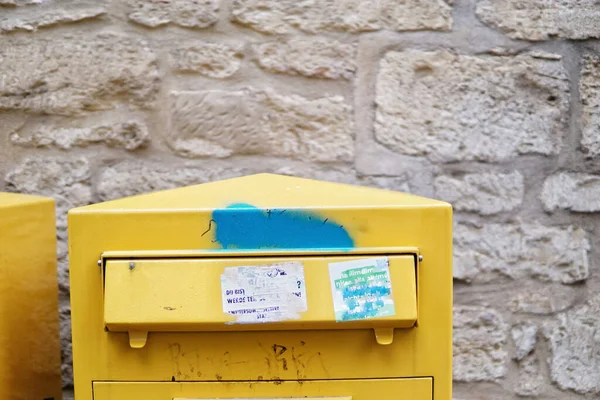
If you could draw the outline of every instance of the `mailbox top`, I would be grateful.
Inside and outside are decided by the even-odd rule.
[[[14,193],[0,192],[0,208],[17,206],[27,204],[35,204],[40,203],[53,202],[54,200],[48,197],[37,196],[33,195],[25,194]]]
[[[400,192],[361,186],[328,182],[282,175],[264,173],[234,178],[175,189],[165,190],[101,203],[74,209],[72,213],[114,211],[126,212],[132,210],[140,211],[193,210],[210,210],[234,207],[239,208],[257,207],[264,209],[272,208],[276,209],[297,208],[307,209],[318,208],[330,208],[435,207],[451,207],[447,203]]]

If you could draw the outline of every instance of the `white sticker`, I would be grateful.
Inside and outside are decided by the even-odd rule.
[[[387,257],[378,257],[333,263],[329,264],[330,281],[333,298],[335,317],[337,322],[376,318],[396,315],[395,311],[389,269],[389,261]]]
[[[300,313],[307,311],[306,291],[303,264],[299,262],[286,262],[257,266],[249,266],[227,267],[221,276],[221,283],[223,312],[237,317],[235,323],[260,323],[299,319]]]

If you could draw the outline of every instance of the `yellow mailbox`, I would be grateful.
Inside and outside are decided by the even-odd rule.
[[[452,326],[451,207],[446,203],[396,192],[268,174],[261,174],[132,197],[70,210],[69,217],[72,317],[75,390],[76,400],[269,399],[299,399],[312,398],[370,400],[414,399],[419,400],[451,400]]]
[[[50,198],[8,193],[0,193],[0,399],[21,400],[32,400],[61,399],[61,375],[58,312],[58,288],[56,266],[56,242],[54,201]]]

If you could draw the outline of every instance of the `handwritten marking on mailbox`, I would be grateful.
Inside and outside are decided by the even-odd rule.
[[[361,259],[356,260],[332,263],[329,264],[329,269],[335,316],[337,322],[383,317],[395,315],[395,311],[389,269],[389,261],[387,257],[379,257],[375,258]]]
[[[299,262],[287,262],[256,266],[248,266],[226,267],[221,277],[223,312],[237,317],[235,323],[260,323],[299,319],[300,313],[307,311],[306,291],[303,264]]]

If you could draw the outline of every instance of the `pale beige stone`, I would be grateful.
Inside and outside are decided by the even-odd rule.
[[[96,144],[103,144],[108,147],[121,148],[131,151],[145,147],[150,142],[150,138],[146,125],[136,121],[129,121],[129,122],[100,125],[86,128],[54,128],[46,126],[41,127],[27,136],[23,136],[20,132],[13,132],[10,136],[11,142],[19,146],[33,148],[58,148],[64,150],[80,147],[85,147]]]
[[[521,361],[535,350],[537,330],[537,325],[533,322],[527,321],[514,325],[511,329],[511,334],[516,350],[514,357],[516,360]]]
[[[65,36],[59,39],[46,39],[42,37],[33,40],[22,37],[0,37],[0,111],[20,110],[36,113],[70,115],[74,115],[89,111],[112,109],[118,104],[124,103],[133,107],[146,107],[151,105],[157,92],[159,79],[155,56],[145,41],[125,36],[112,34],[100,34],[91,36],[81,35]]]
[[[34,31],[38,29],[63,24],[78,22],[98,18],[106,14],[105,7],[98,6],[91,2],[69,1],[61,1],[59,2],[51,2],[46,5],[33,7],[18,7],[8,11],[0,12],[0,33],[4,32],[23,31]]]
[[[554,319],[544,324],[544,333],[549,342],[551,353],[549,361],[552,381],[557,384],[560,389],[567,390],[573,390],[580,393],[589,393],[596,394],[600,393],[600,354],[597,349],[600,341],[600,295],[594,294],[586,303],[573,309],[560,314]]]
[[[514,390],[517,395],[527,397],[539,396],[542,392],[544,382],[544,378],[540,369],[540,362],[535,354],[532,354],[527,356],[522,360],[518,362],[518,378]]]
[[[491,26],[498,29],[511,38],[539,41],[555,38],[576,39],[600,38],[600,4],[594,0],[477,0],[476,13],[481,20]]]
[[[514,279],[534,278],[544,282],[558,282],[570,284],[586,280],[589,276],[588,253],[590,246],[586,232],[581,229],[570,226],[563,228],[549,227],[536,223],[517,223],[507,224],[487,223],[480,225],[465,223],[457,223],[454,229],[454,278],[469,282],[492,282],[502,276]]]
[[[364,0],[317,0],[306,2],[301,2],[293,0],[233,0],[232,19],[236,22],[261,32],[275,34],[293,33],[296,29],[311,33],[330,31],[364,32],[385,29],[399,31],[432,30],[450,30],[452,26],[451,6],[443,0],[382,0],[375,2]]]
[[[581,146],[586,153],[587,157],[592,158],[600,155],[600,57],[591,55],[586,55],[583,59],[581,75],[579,85],[580,96],[583,107],[582,116],[583,129],[582,133]],[[600,18],[598,24],[600,33]]]
[[[545,284],[538,288],[524,290],[514,295],[509,304],[510,310],[514,312],[522,313],[526,313],[538,315],[548,315],[565,310],[574,305],[577,299],[577,293],[576,288],[568,286],[559,286],[555,284]]]
[[[434,182],[436,198],[449,202],[455,210],[476,212],[486,216],[502,212],[515,210],[522,202],[524,194],[524,179],[521,173],[517,171],[505,174],[499,173],[491,173],[469,174],[459,178],[448,176],[438,176]]]
[[[188,28],[206,28],[218,22],[219,0],[129,0],[129,11],[127,15],[130,21],[143,25],[147,27],[154,28],[169,24],[173,24]]]
[[[192,72],[213,78],[226,78],[231,76],[239,70],[243,56],[242,49],[218,43],[198,42],[179,47],[171,52],[171,64],[175,70],[183,72]]]
[[[495,310],[490,308],[474,306],[464,306],[459,305],[454,306],[453,325],[453,376],[455,381],[463,382],[494,381],[506,376],[508,356],[506,349],[507,337],[507,327],[501,315]]]
[[[569,106],[569,85],[562,62],[543,54],[524,54],[513,57],[460,55],[447,50],[431,51],[407,50],[400,52],[388,52],[381,62],[376,87],[376,106],[375,135],[378,141],[401,154],[426,156],[433,161],[500,161],[512,159],[522,154],[558,155],[566,129]]]
[[[246,89],[238,91],[227,91],[175,92],[171,93],[171,132],[169,138],[169,144],[175,153],[189,158],[210,156],[226,157],[232,154],[260,154],[323,162],[350,161],[354,154],[354,127],[352,119],[351,106],[340,96],[323,97],[312,100],[296,95],[282,95],[270,90]]]
[[[355,58],[356,54],[356,47],[352,44],[345,44],[338,41],[326,38],[306,38],[299,37],[288,39],[279,40],[254,45],[253,48],[256,54],[256,61],[260,67],[270,72],[281,73],[291,75],[299,75],[316,78],[335,79],[349,79],[353,77],[356,70]]]
[[[541,195],[541,199],[547,211],[554,211],[560,209],[569,210],[579,212],[595,212],[600,211],[600,175],[595,175],[580,173],[572,173],[564,172],[548,177],[544,183]]]

